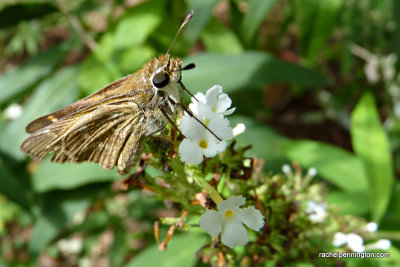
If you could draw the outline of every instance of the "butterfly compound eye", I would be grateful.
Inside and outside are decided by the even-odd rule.
[[[158,88],[162,88],[166,86],[169,82],[169,77],[168,75],[163,73],[164,72],[158,72],[160,73],[156,73],[153,77],[153,79],[152,81],[155,87],[156,86]]]

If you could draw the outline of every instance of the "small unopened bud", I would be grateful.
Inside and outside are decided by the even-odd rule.
[[[243,133],[244,132],[246,128],[244,124],[242,123],[238,123],[233,129],[233,136],[236,136]]]
[[[307,174],[311,177],[315,177],[317,175],[317,171],[316,168],[313,167],[308,169],[308,173]]]
[[[292,174],[292,171],[290,165],[286,164],[282,166],[282,170],[284,174],[288,175]]]

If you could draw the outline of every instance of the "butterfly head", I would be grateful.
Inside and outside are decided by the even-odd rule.
[[[182,62],[179,58],[172,58],[168,55],[162,55],[157,58],[157,62],[155,70],[151,78],[153,86],[160,90],[162,90],[167,87],[171,85],[176,85],[181,80]]]

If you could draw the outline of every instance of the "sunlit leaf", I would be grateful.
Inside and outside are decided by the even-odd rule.
[[[353,147],[356,154],[363,162],[369,182],[370,206],[373,220],[378,222],[384,214],[390,200],[391,191],[394,178],[394,173],[390,147],[387,136],[382,126],[373,96],[369,93],[365,93],[359,101],[352,113],[351,117],[352,121],[351,134]]]
[[[125,73],[130,73],[135,71],[141,68],[145,62],[149,61],[153,57],[157,56],[157,52],[152,47],[148,46],[137,46],[139,47],[134,47],[125,50],[118,55],[118,59],[117,61],[122,72]]]
[[[252,149],[249,150],[247,156],[255,156],[265,160],[265,168],[269,170],[276,171],[280,171],[283,164],[287,161],[282,151],[282,146],[285,142],[289,141],[289,139],[276,133],[275,131],[267,126],[263,125],[252,119],[247,117],[237,116],[230,116],[229,120],[231,124],[231,127],[235,127],[237,123],[242,123],[247,127],[244,133],[237,136],[235,139],[238,143],[238,145],[245,146],[252,145]]]
[[[147,248],[142,252],[131,260],[125,267],[140,267],[144,266],[151,267],[164,267],[185,266],[189,267],[194,265],[197,261],[196,252],[206,241],[206,236],[192,231],[183,235],[173,235],[168,245],[168,249],[165,251],[160,251],[157,244],[152,245]]]
[[[329,205],[336,206],[339,210],[340,214],[350,214],[358,216],[363,216],[369,213],[369,206],[365,204],[369,202],[368,195],[368,191],[358,192],[340,192],[336,191],[328,194],[327,198]]]
[[[254,51],[255,52],[247,52],[240,54],[229,55],[205,53],[195,55],[184,59],[185,64],[194,62],[196,64],[196,68],[192,70],[185,72],[182,80],[188,89],[194,91],[205,91],[212,86],[216,84],[221,84],[226,92],[232,92],[236,90],[263,86],[270,83],[281,83],[301,85],[306,87],[311,86],[322,86],[328,83],[326,79],[320,72],[307,69],[301,66],[280,60],[268,54]]]
[[[297,162],[304,167],[314,167],[318,170],[318,175],[345,191],[350,192],[366,192],[368,187],[368,182],[364,168],[360,160],[349,152],[348,152],[341,148],[315,141],[302,140],[296,141],[287,142],[284,146],[285,155],[290,159]]]
[[[99,182],[112,181],[116,179],[122,179],[122,177],[118,175],[116,169],[109,171],[102,168],[97,164],[86,162],[78,164],[71,163],[59,164],[50,162],[50,158],[47,158],[41,163],[39,168],[32,176],[32,186],[36,192],[43,192],[56,189],[71,189],[91,183]]]
[[[138,6],[134,7],[125,14],[118,24],[115,33],[115,40],[114,40],[116,49],[121,49],[141,45],[149,36],[160,24],[163,20],[163,15],[165,11],[166,0],[153,0],[152,1],[148,1]]]
[[[40,83],[24,108],[22,116],[17,120],[11,121],[3,132],[0,141],[0,150],[19,160],[23,159],[25,157],[19,148],[21,144],[28,135],[25,131],[25,127],[33,120],[48,113],[52,112],[77,100],[78,90],[76,82],[78,70],[78,66],[70,66],[61,70],[52,77],[47,79]]]
[[[278,0],[265,0],[261,1],[257,0],[249,0],[249,9],[244,16],[243,21],[241,27],[241,34],[243,38],[246,43],[250,43],[250,42],[255,35],[258,28],[263,20],[267,14],[275,4]]]
[[[201,39],[208,51],[218,53],[238,53],[243,51],[243,48],[238,38],[233,32],[217,19],[211,19],[207,26],[204,30],[201,36]]]
[[[60,62],[63,59],[67,52],[70,44],[65,43],[49,50],[39,54],[31,58],[23,64],[7,72],[0,77],[0,104],[8,100],[12,97],[22,92],[27,89],[42,78],[47,75],[52,71],[56,64]]]
[[[91,55],[84,61],[81,67],[81,71],[79,73],[78,80],[79,86],[85,95],[89,95],[106,86],[110,83],[117,79],[114,78],[112,74],[110,74],[106,66],[93,55]],[[122,79],[122,74],[121,77]]]
[[[203,29],[209,21],[212,15],[212,11],[215,6],[218,2],[218,0],[204,0],[200,1],[196,0],[188,0],[188,10],[192,10],[195,12],[195,16],[192,22],[188,23],[185,30],[185,38],[189,44],[190,47],[193,46],[200,36]]]
[[[88,58],[83,61],[80,72],[79,71],[78,82],[80,88],[81,88],[85,95],[89,95],[104,87],[110,83],[123,77],[113,57],[114,53],[114,35],[110,33],[105,33],[107,34],[103,35],[95,52],[91,54]]]

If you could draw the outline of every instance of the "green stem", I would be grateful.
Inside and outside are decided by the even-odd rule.
[[[371,235],[372,238],[381,239],[388,239],[393,240],[400,241],[400,232],[398,231],[378,231],[372,234]]]
[[[217,191],[203,178],[199,176],[195,177],[195,179],[198,184],[205,189],[213,201],[217,204],[223,201],[223,199]]]

